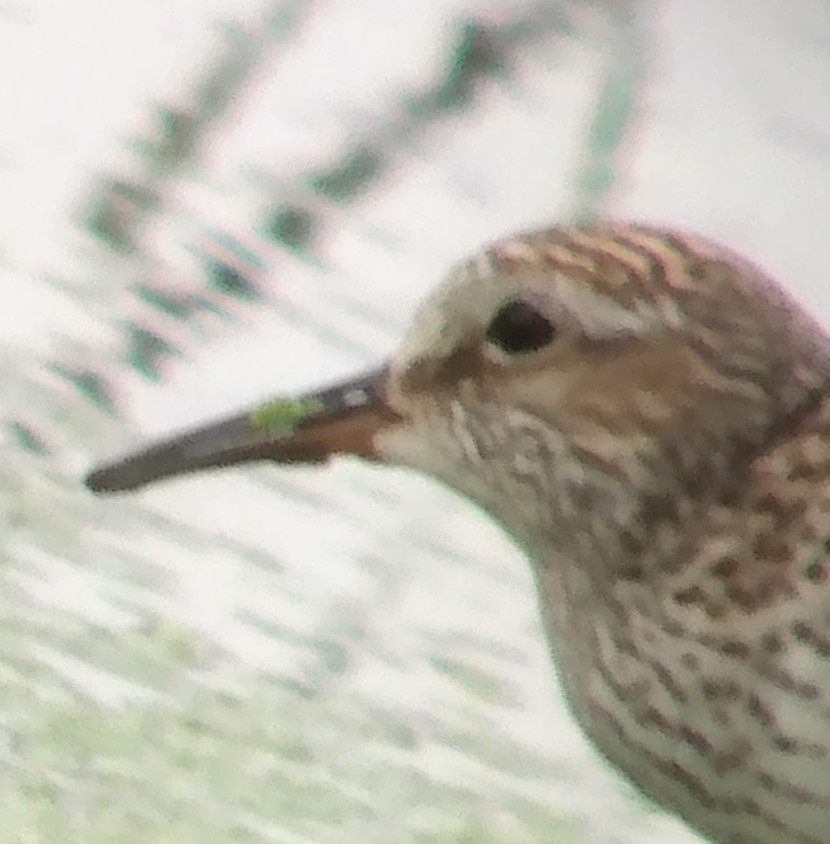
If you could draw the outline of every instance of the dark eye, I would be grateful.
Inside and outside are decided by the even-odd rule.
[[[556,333],[551,322],[531,304],[518,298],[507,302],[497,312],[486,331],[487,340],[510,354],[534,351],[540,349],[551,341]]]

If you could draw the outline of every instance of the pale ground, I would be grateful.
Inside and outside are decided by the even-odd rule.
[[[0,842],[499,842],[683,843],[694,840],[672,821],[648,810],[588,749],[563,708],[540,638],[528,573],[519,554],[469,507],[425,480],[345,462],[326,472],[255,469],[166,484],[135,497],[95,500],[78,479],[93,458],[270,393],[321,383],[378,360],[394,346],[415,303],[453,261],[488,238],[528,225],[599,213],[644,218],[698,228],[756,256],[830,323],[830,292],[825,269],[830,187],[830,8],[821,0],[670,0],[657,4],[444,0],[423,2],[200,0],[137,3],[127,0],[0,3],[0,306],[2,405],[0,609]]]

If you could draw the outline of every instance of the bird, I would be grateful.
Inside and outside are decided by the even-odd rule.
[[[477,504],[516,540],[531,567],[547,644],[572,715],[602,756],[656,805],[679,817],[704,838],[722,844],[828,844],[830,831],[830,338],[817,321],[760,266],[724,245],[684,229],[610,220],[524,231],[497,239],[456,264],[417,310],[397,352],[378,368],[301,396],[268,399],[250,409],[159,441],[100,466],[86,477],[86,485],[98,494],[130,490],[175,475],[262,460],[285,464],[326,463],[336,455],[355,455],[375,464],[403,466],[431,476]]]

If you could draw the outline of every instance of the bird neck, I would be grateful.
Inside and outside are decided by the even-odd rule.
[[[796,383],[789,378],[785,395],[762,394],[755,404],[743,400],[732,404],[723,399],[695,403],[656,434],[633,430],[587,431],[582,437],[564,434],[523,413],[512,419],[499,444],[500,458],[489,473],[483,468],[475,495],[525,547],[537,570],[559,572],[598,594],[615,582],[646,582],[656,588],[662,571],[668,573],[684,562],[679,546],[695,535],[695,528],[714,507],[735,505],[746,489],[748,473],[758,454],[774,447],[776,442],[792,434],[830,390],[830,374]]]

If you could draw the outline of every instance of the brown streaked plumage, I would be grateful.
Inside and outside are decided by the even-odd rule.
[[[697,236],[642,226],[602,224],[529,233],[498,242],[458,267],[418,314],[398,356],[371,377],[318,393],[302,417],[263,428],[248,414],[174,439],[95,471],[86,482],[97,492],[133,488],[172,474],[259,458],[285,462],[317,460],[345,451],[427,472],[478,501],[519,540],[531,559],[550,645],[575,717],[600,750],[651,798],[721,844],[827,844],[830,833],[830,339],[771,281],[751,263]]]

